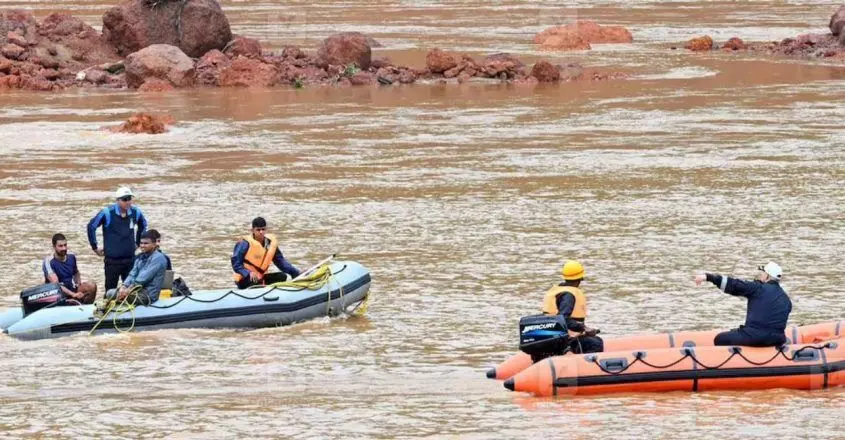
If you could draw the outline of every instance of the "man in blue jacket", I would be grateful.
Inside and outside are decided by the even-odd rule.
[[[133,265],[135,251],[140,241],[141,234],[146,231],[147,221],[139,208],[133,205],[134,194],[128,187],[120,187],[115,194],[116,202],[104,208],[94,216],[88,224],[87,230],[89,243],[93,251],[98,255],[104,257],[105,285],[106,291],[115,288],[121,278],[125,281]],[[97,243],[96,230],[102,226],[103,247],[99,248]]]
[[[164,279],[166,268],[166,260],[163,254],[157,250],[154,235],[147,231],[141,235],[140,242],[141,253],[137,257],[128,276],[119,289],[111,289],[106,296],[120,301],[126,298],[129,303],[139,305],[148,305],[158,300]]]
[[[278,241],[275,236],[266,233],[267,224],[264,218],[256,217],[252,222],[251,233],[241,238],[235,246],[231,260],[233,271],[233,278],[239,289],[244,289],[254,285],[267,284],[284,281],[288,274],[295,279],[301,272],[285,259],[279,247]],[[272,262],[282,272],[271,273],[267,272]]]
[[[716,274],[708,273],[697,275],[694,280],[698,286],[705,280],[717,286],[726,293],[736,296],[742,296],[747,298],[747,310],[745,324],[736,329],[718,334],[715,339],[714,345],[721,346],[778,346],[786,343],[785,330],[792,307],[791,301],[779,283],[782,273],[781,267],[772,261],[764,266],[757,267],[760,272],[758,278],[753,281],[744,281]]]

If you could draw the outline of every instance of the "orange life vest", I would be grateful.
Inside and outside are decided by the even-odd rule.
[[[269,242],[266,247],[264,243],[260,243],[250,234],[241,239],[248,242],[249,246],[244,259],[244,266],[248,271],[257,273],[262,280],[264,275],[271,265],[276,252],[278,248],[278,242],[275,236],[270,234],[264,235]],[[234,272],[233,276],[234,282],[240,282],[243,278],[241,274]]]
[[[565,286],[555,285],[547,291],[544,297],[542,313],[553,315],[559,314],[559,310],[557,305],[559,297],[565,293],[571,293],[575,298],[575,304],[572,312],[569,317],[583,322],[586,317],[586,301],[585,296],[579,288],[572,286]],[[579,334],[569,330],[569,335],[576,338]]]
[[[586,301],[584,293],[578,288],[573,286],[565,286],[555,285],[547,291],[544,297],[542,312],[546,314],[555,315],[559,313],[557,303],[560,296],[565,293],[571,293],[575,298],[575,304],[572,313],[570,317],[574,319],[584,320],[587,314],[586,305]]]

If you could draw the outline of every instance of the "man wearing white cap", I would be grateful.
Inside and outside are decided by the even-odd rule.
[[[697,275],[694,279],[697,286],[706,280],[712,283],[728,294],[746,297],[748,302],[745,324],[736,329],[718,334],[713,345],[722,346],[778,346],[786,343],[785,330],[792,307],[792,303],[780,284],[782,273],[781,267],[772,261],[763,266],[759,266],[759,275],[755,281],[744,281],[717,274],[708,273]]]
[[[127,187],[119,187],[115,194],[116,202],[104,208],[93,217],[89,223],[87,229],[89,243],[93,251],[98,255],[104,257],[105,284],[106,291],[117,287],[119,278],[125,280],[133,266],[136,249],[140,241],[140,236],[147,230],[147,221],[139,208],[133,205],[134,193]],[[96,231],[102,225],[103,245],[102,249],[98,247]]]

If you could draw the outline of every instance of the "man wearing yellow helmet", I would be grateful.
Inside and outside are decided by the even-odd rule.
[[[599,331],[585,327],[586,309],[586,298],[579,286],[584,277],[584,268],[578,261],[568,260],[562,267],[561,272],[564,282],[550,288],[545,294],[542,312],[549,315],[561,315],[566,319],[567,327],[572,337],[571,350],[576,353],[590,353],[603,351],[603,340],[596,335]]]

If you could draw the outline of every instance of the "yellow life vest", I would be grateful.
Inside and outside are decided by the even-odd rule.
[[[264,243],[260,243],[250,234],[241,239],[248,242],[249,247],[246,253],[244,261],[244,266],[248,271],[257,273],[261,279],[272,264],[275,253],[278,248],[278,242],[275,236],[267,233],[265,237],[269,240],[269,244],[265,247]],[[233,274],[233,278],[237,283],[243,279],[242,275],[237,272]]]
[[[587,314],[586,305],[586,299],[584,294],[579,288],[572,286],[565,286],[555,285],[547,291],[544,297],[542,312],[546,314],[555,315],[559,313],[557,304],[560,296],[565,293],[571,293],[575,298],[575,304],[572,312],[570,318],[581,320],[585,319]]]

